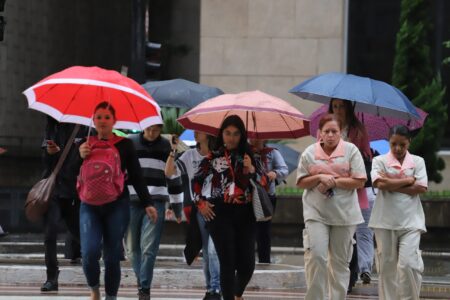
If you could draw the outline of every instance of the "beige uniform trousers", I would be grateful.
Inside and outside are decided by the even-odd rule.
[[[334,300],[342,300],[346,298],[347,290],[350,276],[349,263],[351,259],[353,249],[352,244],[352,238],[356,229],[356,225],[342,226],[334,226],[328,225],[315,221],[306,221],[303,233],[303,242],[305,251],[304,255],[307,289],[305,300],[321,300],[325,299]]]
[[[374,228],[377,245],[377,251],[376,260],[379,276],[379,299],[384,300],[419,300],[420,290],[424,265],[419,248],[421,231],[417,230],[391,230]]]

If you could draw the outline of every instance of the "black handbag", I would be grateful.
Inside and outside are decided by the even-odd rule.
[[[271,220],[273,215],[273,205],[270,199],[268,192],[260,184],[256,182],[252,179],[250,179],[250,183],[252,186],[252,200],[254,215],[257,222],[261,222]]]

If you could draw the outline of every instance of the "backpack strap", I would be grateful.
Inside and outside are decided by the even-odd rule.
[[[117,143],[124,139],[124,137],[120,137],[116,135],[115,134],[112,138],[107,141],[103,141],[105,142],[109,142],[107,143],[111,145],[112,146],[113,146]],[[103,140],[98,139],[98,137],[96,136],[89,136],[87,140],[89,144],[91,147],[96,143]]]

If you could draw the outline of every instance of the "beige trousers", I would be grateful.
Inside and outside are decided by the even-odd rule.
[[[352,245],[352,239],[356,229],[356,225],[346,226],[331,226],[315,221],[306,221],[303,233],[303,243],[305,251],[304,255],[307,289],[305,300],[320,300],[324,299],[335,300],[342,300],[346,298],[350,275],[349,266],[353,250]]]
[[[379,299],[384,300],[419,300],[420,290],[424,265],[419,248],[421,232],[418,230],[393,230],[379,229],[375,228],[374,231],[377,243],[376,260],[379,277]]]

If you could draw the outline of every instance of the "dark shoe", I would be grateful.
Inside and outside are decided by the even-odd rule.
[[[139,289],[138,295],[138,299],[141,300],[150,300],[150,291],[145,291],[141,289]]]
[[[206,292],[204,297],[203,300],[221,300],[222,298],[220,292],[216,291],[210,291]]]
[[[369,272],[365,272],[361,274],[360,277],[364,285],[365,284],[370,284],[371,282],[371,274]]]
[[[47,281],[42,285],[41,290],[41,292],[47,292],[54,291],[58,291],[58,283],[53,281]]]
[[[70,264],[73,265],[81,265],[81,258],[74,258],[70,259]]]
[[[5,237],[10,234],[8,233],[10,232],[1,232],[0,235],[0,239],[1,237]]]

